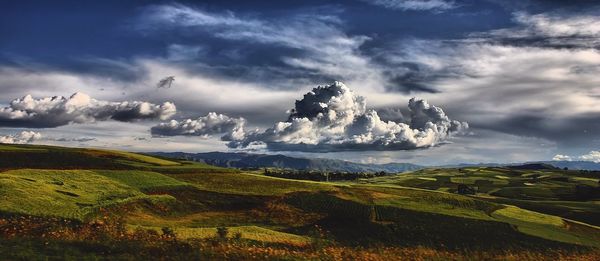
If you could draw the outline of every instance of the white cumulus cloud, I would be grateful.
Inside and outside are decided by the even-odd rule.
[[[320,86],[305,94],[303,100],[297,100],[287,121],[275,123],[272,127],[262,132],[250,132],[242,139],[233,140],[229,143],[229,147],[253,147],[262,145],[271,150],[293,150],[321,152],[351,150],[409,150],[434,146],[443,142],[452,134],[468,128],[468,123],[449,119],[441,108],[429,104],[425,101],[413,98],[409,102],[410,122],[383,121],[375,110],[367,109],[365,98],[357,95],[340,81],[327,86]]]
[[[554,156],[552,160],[555,161],[572,161],[572,157],[567,155],[558,154]]]
[[[201,136],[206,137],[218,134],[226,134],[221,139],[228,141],[242,139],[245,135],[244,131],[245,119],[241,118],[232,118],[222,114],[218,114],[214,112],[210,112],[208,115],[194,119],[186,119],[181,121],[173,120],[169,122],[159,124],[151,129],[151,133],[155,136]]]
[[[75,93],[69,97],[58,96],[35,99],[30,94],[22,98],[13,100],[7,107],[0,108],[0,126],[7,127],[17,127],[48,128],[66,125],[73,123],[87,123],[112,119],[113,120],[128,122],[144,119],[157,119],[166,120],[176,113],[176,108],[174,104],[170,102],[166,102],[160,105],[139,101],[129,101],[115,102],[96,100],[83,93]]]

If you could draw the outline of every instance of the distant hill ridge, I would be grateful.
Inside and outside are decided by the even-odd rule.
[[[424,168],[423,166],[407,163],[369,164],[357,163],[340,160],[317,158],[306,158],[292,157],[279,154],[275,155],[242,153],[215,152],[199,153],[168,152],[156,152],[150,154],[165,157],[184,159],[202,162],[212,165],[223,167],[248,168],[258,168],[271,167],[304,170],[338,171],[343,172],[381,172],[396,173],[416,170]]]
[[[528,167],[532,169],[542,169],[561,168],[559,169],[567,168],[573,170],[581,170],[600,171],[600,163],[593,162],[589,161],[533,161],[535,162],[515,163],[507,163],[503,164],[497,163],[477,163],[475,164],[465,163],[453,165],[445,165],[439,167],[448,168],[473,167],[514,167],[519,166],[524,167]]]

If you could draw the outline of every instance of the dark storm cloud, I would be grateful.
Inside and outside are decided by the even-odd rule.
[[[113,102],[96,100],[85,94],[81,93],[76,93],[68,97],[58,96],[35,99],[30,94],[22,98],[13,100],[7,107],[0,108],[0,126],[7,127],[51,128],[74,123],[89,123],[97,121],[114,120],[128,122],[146,119],[160,119],[164,120],[169,118],[176,113],[176,106],[172,103],[168,102],[158,105],[146,102],[134,101]]]

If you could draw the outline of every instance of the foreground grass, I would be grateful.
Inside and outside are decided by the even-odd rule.
[[[7,218],[0,218],[0,254],[3,259],[16,260],[95,260],[99,259],[120,260],[154,260],[158,258],[162,260],[583,260],[596,260],[600,253],[596,250],[585,249],[575,250],[536,250],[514,249],[492,250],[447,250],[422,246],[406,247],[389,246],[353,247],[338,245],[328,240],[323,233],[318,234],[316,239],[300,245],[277,242],[272,243],[239,237],[235,239],[215,234],[211,237],[207,231],[204,239],[185,239],[168,229],[161,229],[159,233],[154,229],[128,229],[118,220],[106,213],[106,215],[95,221],[88,223],[81,223],[24,216]],[[252,232],[245,227],[242,232]]]

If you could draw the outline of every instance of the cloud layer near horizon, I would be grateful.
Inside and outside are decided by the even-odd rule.
[[[600,151],[591,151],[587,154],[582,155],[578,156],[574,156],[576,157],[566,155],[558,154],[553,157],[554,162],[555,161],[589,161],[597,163],[600,163]]]
[[[146,119],[155,119],[166,120],[175,114],[176,108],[174,104],[170,102],[166,102],[161,105],[138,101],[131,101],[113,102],[97,100],[83,93],[78,92],[68,97],[58,96],[35,99],[31,95],[27,95],[22,98],[13,100],[7,107],[0,108],[0,127],[17,127],[40,128],[49,128],[66,125],[73,123],[89,123],[97,121],[113,120],[129,122]]]
[[[0,136],[0,143],[9,144],[22,144],[29,143],[33,142],[42,138],[42,136],[39,132],[27,131],[23,131],[19,133],[11,135],[4,135]]]
[[[408,150],[431,147],[440,144],[453,134],[468,129],[468,123],[449,119],[441,108],[431,105],[423,100],[411,99],[409,102],[410,122],[383,121],[375,110],[367,109],[366,99],[356,94],[340,81],[327,86],[320,86],[305,94],[303,99],[296,101],[295,106],[290,112],[288,120],[284,122],[278,122],[264,131],[243,131],[245,121],[241,118],[236,119],[220,114],[213,113],[195,120],[190,119],[159,124],[152,128],[152,133],[164,136],[186,135],[201,136],[224,133],[222,140],[229,141],[228,146],[232,148],[265,148],[271,150],[322,152],[355,150]]]

